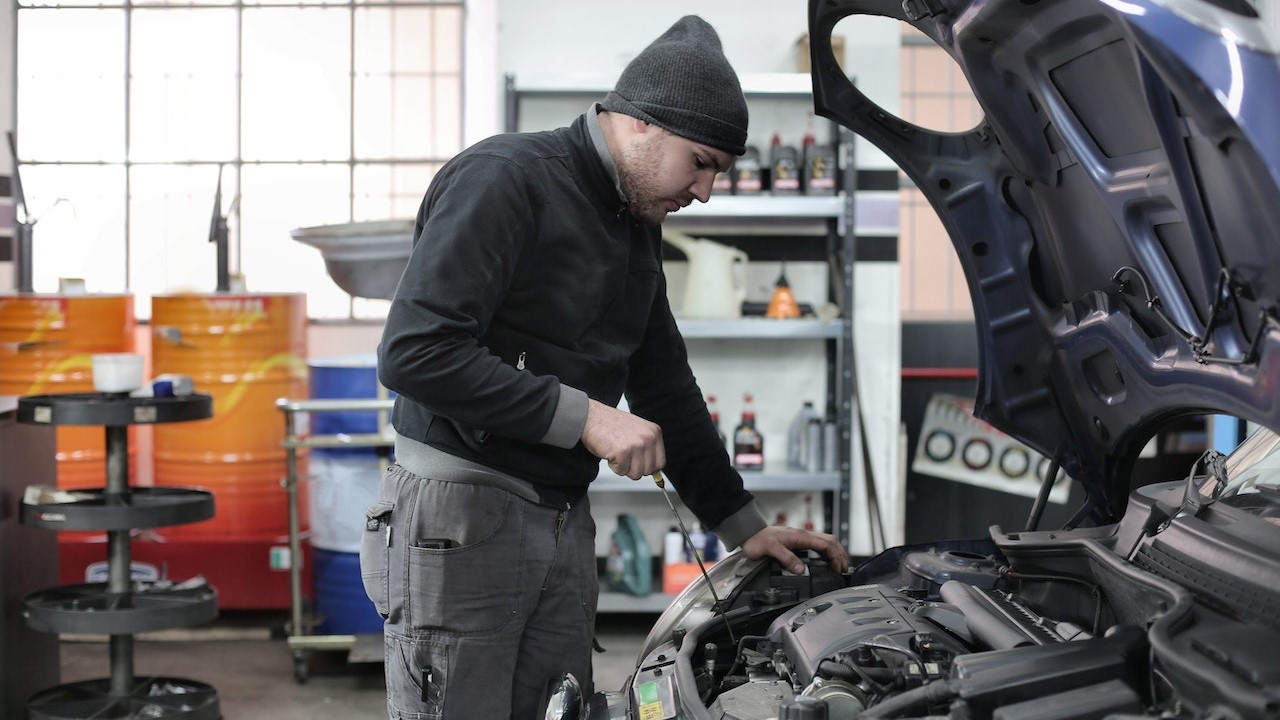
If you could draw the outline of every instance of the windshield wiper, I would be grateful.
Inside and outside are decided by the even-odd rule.
[[[1181,504],[1176,507],[1156,501],[1148,519],[1127,555],[1128,559],[1132,560],[1143,540],[1157,535],[1170,526],[1175,519],[1186,517],[1195,517],[1221,497],[1229,483],[1226,466],[1227,456],[1213,448],[1204,452],[1192,466],[1186,480]]]
[[[1214,449],[1208,449],[1193,465],[1186,482],[1182,504],[1175,517],[1196,516],[1205,508],[1217,501],[1222,495],[1229,482],[1226,466],[1227,456]],[[1197,469],[1203,467],[1203,473],[1197,473]]]

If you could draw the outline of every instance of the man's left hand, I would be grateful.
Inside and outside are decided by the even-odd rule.
[[[847,571],[849,563],[848,553],[838,539],[833,535],[782,526],[767,526],[743,542],[741,547],[744,554],[753,559],[758,559],[768,556],[775,558],[785,568],[795,574],[802,574],[805,569],[804,562],[792,551],[801,550],[815,550],[826,557],[835,571],[841,573]]]

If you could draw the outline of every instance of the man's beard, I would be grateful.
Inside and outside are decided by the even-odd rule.
[[[619,179],[628,199],[628,210],[633,217],[652,225],[661,225],[667,214],[666,204],[669,200],[660,195],[659,168],[661,164],[664,140],[661,135],[656,134],[623,149],[621,161],[618,166]]]

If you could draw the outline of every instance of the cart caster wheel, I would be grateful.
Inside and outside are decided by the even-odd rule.
[[[294,673],[295,681],[299,684],[306,684],[309,679],[309,663],[307,657],[295,656],[294,661]]]

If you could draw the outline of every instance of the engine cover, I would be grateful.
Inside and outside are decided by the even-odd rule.
[[[914,654],[917,635],[927,634],[933,643],[945,643],[954,654],[963,653],[964,649],[938,632],[938,626],[918,612],[937,604],[922,602],[881,585],[867,585],[834,591],[799,604],[773,621],[767,634],[771,640],[782,645],[799,680],[806,684],[812,680],[820,662],[842,652],[857,650],[860,646],[869,647],[891,644]]]

